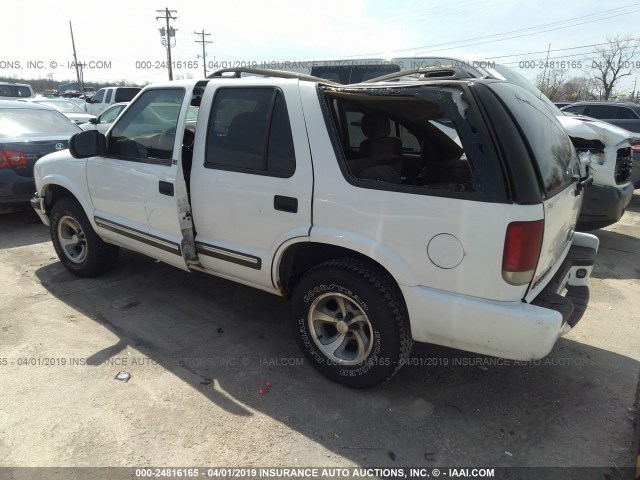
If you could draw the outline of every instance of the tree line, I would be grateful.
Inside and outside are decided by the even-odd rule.
[[[620,79],[631,75],[640,68],[640,60],[638,56],[640,44],[637,40],[627,36],[616,35],[608,38],[606,44],[594,48],[583,75],[575,76],[570,76],[569,69],[555,69],[545,70],[535,77],[534,83],[551,101],[612,100],[619,100],[640,102],[640,95],[635,88],[630,92],[619,90]]]

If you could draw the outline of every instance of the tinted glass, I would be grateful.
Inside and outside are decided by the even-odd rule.
[[[141,90],[141,88],[135,87],[118,87],[116,91],[115,96],[114,103],[127,102],[131,101]]]
[[[112,94],[112,90],[108,90],[106,94],[105,101],[105,103],[110,103],[111,101]]]
[[[280,91],[270,88],[240,88],[234,89],[227,88],[217,91],[209,123],[207,139],[206,166],[251,172],[263,172],[286,176],[292,175],[295,169],[295,158],[291,130],[284,97]]]
[[[295,157],[293,141],[287,108],[282,93],[278,91],[274,105],[269,134],[267,162],[267,171],[290,176],[295,172]]]
[[[29,87],[21,86],[17,86],[16,89],[17,96],[23,98],[30,97],[31,95],[31,91]]]
[[[617,110],[617,119],[638,119],[638,117],[635,113],[631,108],[623,107],[618,107]]]
[[[617,107],[610,105],[588,105],[584,111],[584,115],[600,119],[616,119],[616,113]]]
[[[0,85],[0,97],[9,97],[26,98],[31,96],[31,92],[30,88],[26,86],[10,85]]]
[[[550,196],[566,187],[572,180],[573,174],[579,174],[579,162],[573,145],[561,125],[540,100],[527,91],[515,85],[507,83],[492,83],[491,87],[507,105],[522,131],[535,159],[538,172],[546,193]]]
[[[179,112],[185,93],[183,89],[156,89],[146,91],[129,109],[115,125],[108,139],[108,155],[122,156],[133,159],[151,160],[155,159],[166,160],[171,159],[173,151]],[[175,113],[171,116],[161,116],[156,113],[156,109],[161,109],[165,112],[164,107],[170,107],[169,109]]]

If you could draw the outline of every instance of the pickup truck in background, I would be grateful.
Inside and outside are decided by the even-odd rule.
[[[429,342],[474,352],[520,360],[538,359],[548,354],[559,337],[574,328],[588,306],[588,283],[598,246],[598,237],[574,231],[586,187],[591,182],[562,126],[530,92],[507,81],[492,79],[439,79],[421,82],[385,81],[346,85],[294,73],[243,69],[255,76],[239,78],[219,72],[211,79],[162,83],[148,86],[120,114],[106,136],[94,130],[72,136],[69,149],[40,159],[35,166],[36,194],[31,204],[50,230],[53,245],[62,264],[76,276],[99,276],[115,266],[120,246],[137,251],[187,271],[198,270],[291,299],[290,325],[299,347],[311,365],[332,380],[354,388],[372,387],[388,379],[408,360],[414,341]]]
[[[85,108],[88,113],[96,117],[100,115],[105,109],[117,103],[128,102],[132,100],[142,89],[138,87],[107,87],[99,90],[91,98],[87,98]]]

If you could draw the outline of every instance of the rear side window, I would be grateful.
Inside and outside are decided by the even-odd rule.
[[[491,87],[505,103],[518,124],[535,159],[537,170],[547,196],[551,196],[565,188],[571,182],[574,174],[580,174],[579,161],[573,145],[563,128],[557,120],[539,100],[527,91],[517,86],[507,83],[492,83]]]
[[[140,91],[140,88],[130,87],[117,87],[115,95],[114,103],[127,102],[131,101]]]
[[[114,126],[108,139],[108,154],[114,156],[132,160],[146,161],[148,163],[171,164],[179,113],[185,94],[184,89],[154,89],[146,91],[127,111]],[[173,116],[166,116],[166,111],[173,111]],[[157,112],[163,112],[162,116]]]
[[[599,119],[615,119],[617,107],[610,105],[588,105],[584,111],[584,115]]]
[[[449,197],[460,197],[479,200],[499,201],[505,194],[499,167],[493,152],[484,137],[481,121],[468,103],[462,90],[448,87],[438,88],[405,87],[397,91],[359,88],[343,89],[328,87],[323,91],[327,99],[337,142],[342,154],[339,160],[347,181],[359,187],[408,192],[419,194]]]
[[[286,177],[293,175],[295,168],[295,154],[289,118],[284,97],[280,90],[272,88],[223,88],[216,93],[208,127],[207,138],[206,167],[260,174],[267,174]]]
[[[31,96],[31,92],[30,88],[26,86],[12,85],[0,85],[0,97],[6,97],[27,98]]]
[[[617,110],[617,119],[638,119],[638,117],[634,111],[630,108],[624,107],[618,107]]]

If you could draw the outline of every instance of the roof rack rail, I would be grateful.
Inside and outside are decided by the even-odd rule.
[[[395,72],[367,80],[361,83],[371,83],[389,80],[417,74],[423,74],[430,79],[437,79],[444,78],[449,79],[466,78],[470,78],[471,75],[459,67],[455,66],[430,66],[428,67],[416,68]]]
[[[233,77],[240,78],[242,73],[247,73],[257,75],[303,80],[316,82],[332,86],[342,86],[342,84],[317,77],[309,75],[286,71],[270,69],[244,67],[239,68],[227,68],[218,70],[206,77],[209,78],[223,77],[223,73],[234,73]]]

